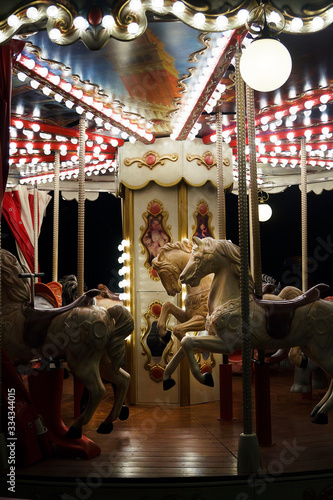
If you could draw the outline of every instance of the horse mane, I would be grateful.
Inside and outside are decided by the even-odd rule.
[[[66,275],[59,279],[59,282],[62,286],[62,306],[68,305],[73,302],[79,297],[78,288],[78,281],[76,276],[72,274]],[[87,291],[87,287],[84,282],[84,291]]]
[[[26,279],[22,279],[18,277],[19,273],[23,272],[22,268],[16,257],[7,250],[1,249],[1,282],[2,286],[6,287],[6,292],[9,299],[16,302],[22,302],[30,299],[30,287]]]
[[[190,240],[186,239],[183,239],[183,240],[172,243],[166,243],[159,251],[160,254],[162,251],[166,252],[174,250],[180,250],[185,252],[186,253],[190,253],[192,252],[193,244]]]
[[[165,254],[174,250],[179,250],[189,254],[192,252],[193,246],[193,242],[187,239],[183,239],[183,240],[172,243],[167,243],[159,249],[157,256],[153,259],[152,264],[153,268],[158,272],[164,265],[164,260]]]
[[[219,240],[215,240],[212,238],[204,238],[206,249],[216,249],[219,254],[227,258],[231,263],[231,268],[234,275],[240,280],[241,268],[240,248],[229,240],[223,239]],[[252,294],[254,290],[254,282],[251,274],[249,270],[249,290]]]

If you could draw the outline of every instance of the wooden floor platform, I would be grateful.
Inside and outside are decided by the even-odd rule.
[[[242,375],[233,375],[233,406],[234,420],[221,422],[219,402],[208,403],[185,407],[158,405],[130,405],[130,417],[125,421],[116,421],[112,434],[104,435],[96,433],[96,429],[112,405],[112,391],[110,387],[92,421],[86,426],[85,435],[94,441],[103,452],[92,460],[58,459],[52,458],[17,471],[17,497],[46,499],[67,498],[118,498],[110,494],[110,487],[115,495],[120,492],[122,498],[153,500],[214,499],[213,491],[225,491],[226,496],[220,497],[241,500],[253,498],[298,498],[315,499],[331,486],[333,492],[333,414],[329,416],[329,423],[325,425],[316,425],[311,422],[310,411],[325,391],[313,390],[312,400],[306,400],[301,395],[289,392],[294,377],[290,371],[271,371],[271,380],[272,446],[260,447],[261,469],[250,477],[240,477],[237,473],[237,461],[239,438],[243,430],[242,389]],[[63,405],[63,420],[68,426],[73,420],[72,378],[64,384]],[[292,496],[285,496],[280,488],[295,488],[296,483],[303,493],[308,489],[310,496],[298,496],[297,492]],[[33,497],[34,491],[40,495]]]

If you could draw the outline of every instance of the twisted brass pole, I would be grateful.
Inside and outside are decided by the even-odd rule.
[[[260,455],[258,441],[256,435],[252,431],[252,401],[251,378],[251,348],[250,325],[249,284],[249,271],[248,260],[249,256],[247,192],[246,179],[245,130],[245,101],[244,84],[240,72],[240,61],[241,53],[238,49],[235,56],[236,90],[237,137],[238,177],[238,202],[239,224],[240,268],[241,329],[242,339],[242,360],[243,382],[243,432],[240,436],[238,451],[238,471],[241,475],[256,472],[260,466]]]
[[[33,226],[34,234],[34,269],[33,271],[35,274],[38,273],[38,220],[38,193],[37,184],[35,184],[34,187],[34,228]],[[38,281],[38,278],[35,278],[35,282]]]
[[[249,153],[250,175],[250,188],[249,192],[250,196],[250,228],[251,250],[251,269],[255,287],[255,291],[258,296],[262,296],[262,277],[261,258],[260,235],[259,213],[258,206],[258,195],[257,172],[256,146],[255,141],[255,115],[254,90],[246,84],[246,108],[247,114],[248,136]]]
[[[218,226],[219,230],[218,235],[219,239],[226,239],[226,228],[225,205],[224,180],[223,173],[223,149],[222,126],[222,113],[217,113],[216,131],[216,135],[217,169],[217,181],[218,213]]]
[[[246,173],[245,138],[245,106],[244,83],[241,77],[239,68],[240,52],[236,53],[236,102],[237,124],[237,146],[238,168],[238,206],[239,228],[239,238],[241,265],[240,287],[242,318],[243,354],[243,405],[244,427],[244,434],[252,434],[252,413],[251,390],[251,356],[249,326],[249,282],[248,259],[248,221],[247,198]]]
[[[307,178],[306,155],[306,140],[304,136],[301,139],[301,221],[302,255],[302,291],[305,292],[308,288],[308,266],[307,229]]]
[[[79,297],[84,291],[84,232],[85,210],[85,117],[81,117],[79,124],[79,156],[78,197],[78,257],[77,268],[78,290]]]
[[[60,160],[60,151],[55,151],[54,174],[54,194],[53,217],[53,256],[52,277],[52,281],[58,281],[58,239],[59,231],[59,182]]]

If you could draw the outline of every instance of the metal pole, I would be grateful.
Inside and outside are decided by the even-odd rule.
[[[81,117],[79,124],[79,174],[78,181],[79,185],[78,196],[78,261],[77,268],[78,290],[79,297],[83,294],[84,290],[84,232],[85,210],[85,139],[85,117]]]
[[[216,134],[217,166],[217,183],[218,191],[217,189],[218,201],[218,215],[219,239],[226,239],[226,228],[225,205],[224,180],[223,175],[223,149],[222,126],[222,113],[217,113]]]
[[[260,230],[258,202],[257,166],[255,136],[255,113],[254,90],[246,84],[246,102],[248,134],[250,173],[250,226],[251,252],[251,270],[254,281],[255,292],[257,296],[262,297],[262,272],[261,259]],[[255,402],[256,430],[259,444],[263,446],[272,446],[271,419],[270,388],[270,379],[269,366],[265,362],[264,351],[258,350],[258,361],[254,363],[255,385]]]
[[[216,142],[217,162],[217,187],[218,209],[218,239],[226,239],[226,227],[225,204],[224,179],[223,174],[223,148],[222,125],[222,113],[217,113],[216,128],[216,134],[217,138]],[[219,366],[220,388],[220,420],[233,420],[232,376],[232,367],[229,362],[228,355],[223,354],[223,363]]]
[[[60,160],[60,151],[55,151],[54,174],[54,190],[53,221],[53,254],[52,277],[52,281],[58,281],[58,251],[59,229],[59,182]]]
[[[241,52],[239,48],[236,53],[235,59],[236,75],[236,103],[237,125],[237,141],[238,175],[239,179],[238,184],[239,226],[240,262],[241,271],[240,280],[240,293],[242,318],[241,325],[242,341],[243,347],[242,352],[243,374],[243,417],[244,421],[243,425],[244,431],[240,436],[238,452],[238,472],[241,474],[248,474],[257,471],[260,466],[260,459],[259,446],[256,434],[252,432],[252,406],[251,383],[251,359],[250,324],[249,289],[249,269],[248,260],[249,256],[248,225],[247,193],[246,178],[245,131],[245,106],[244,83],[241,76],[239,67],[240,63]]]
[[[308,288],[308,266],[307,229],[307,178],[306,155],[306,140],[304,136],[301,139],[301,227],[302,249],[302,291],[305,292]]]
[[[249,153],[250,175],[250,188],[249,192],[250,196],[250,235],[252,244],[251,269],[255,285],[255,291],[258,296],[262,296],[262,277],[261,258],[260,235],[259,213],[258,206],[258,195],[257,172],[256,146],[255,141],[255,115],[254,94],[254,90],[247,85],[246,86],[246,107],[247,113],[248,135]]]
[[[38,245],[39,223],[39,204],[38,195],[37,182],[34,186],[34,267],[33,271],[35,275],[36,274],[38,273]],[[32,288],[32,292],[34,292],[34,282],[38,282],[38,278],[35,278],[35,280],[32,280],[31,284]]]

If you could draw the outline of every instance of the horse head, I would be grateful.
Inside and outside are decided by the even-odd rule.
[[[213,272],[211,264],[211,255],[213,251],[215,239],[209,237],[201,239],[194,236],[193,240],[196,245],[194,246],[190,257],[187,264],[180,275],[180,282],[188,285],[192,287],[198,286],[202,278]]]
[[[179,277],[189,258],[193,245],[189,240],[185,239],[180,242],[168,243],[159,249],[158,255],[153,259],[152,264],[153,269],[156,271],[165,289],[170,296],[175,296],[176,294],[181,292],[181,285],[179,281]]]
[[[23,272],[22,268],[15,256],[6,250],[2,249],[1,252],[1,281],[2,299],[4,305],[9,302],[22,302],[30,300],[30,286],[26,278],[19,278],[19,274]]]

